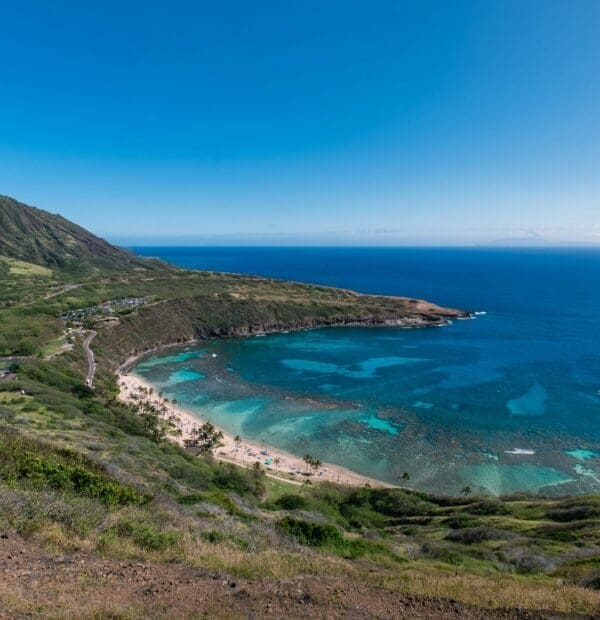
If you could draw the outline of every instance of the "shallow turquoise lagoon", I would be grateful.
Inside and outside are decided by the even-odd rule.
[[[458,493],[467,484],[475,491],[495,494],[526,490],[556,495],[600,490],[600,250],[415,249],[407,248],[216,249],[196,248],[179,261],[178,255],[154,248],[151,253],[188,266],[243,272],[339,286],[363,292],[411,296],[488,313],[441,329],[339,328],[205,342],[148,357],[135,371],[192,410],[235,433],[302,455],[308,452],[324,461],[334,462],[379,479],[397,483],[406,471],[414,487],[439,493]]]
[[[569,455],[578,460],[582,461],[586,461],[600,456],[600,453],[598,453],[588,449],[577,448],[572,450],[565,450],[565,454]]]
[[[520,491],[524,489],[535,492],[541,489],[571,482],[573,478],[564,472],[547,466],[538,466],[528,463],[512,465],[485,463],[470,466],[464,471],[463,476],[468,483],[478,488],[485,488],[495,495],[504,495]]]
[[[479,355],[468,330],[478,321],[469,321],[442,329],[420,330],[339,328],[203,342],[198,349],[153,356],[138,365],[134,371],[161,389],[165,395],[229,431],[300,455],[308,453],[388,482],[399,482],[402,472],[409,471],[413,486],[430,491],[458,493],[466,484],[482,493],[501,494],[524,490],[552,494],[600,490],[600,455],[594,412],[599,400],[590,388],[582,399],[582,385],[566,394],[563,383],[557,386],[548,366],[521,364],[515,367],[499,356],[491,374],[489,359]],[[456,385],[445,368],[463,367],[463,380]],[[584,429],[579,418],[569,413],[575,410],[589,419]],[[458,331],[462,330],[467,342],[460,342]],[[470,376],[468,389],[462,384]]]
[[[204,373],[184,368],[184,369],[173,371],[169,376],[166,381],[160,384],[164,387],[170,387],[174,386],[178,384],[205,378],[206,375]]]
[[[369,415],[364,417],[359,420],[371,428],[382,431],[388,433],[392,435],[398,435],[400,428],[398,424],[392,423],[385,419],[380,418],[374,415]]]
[[[204,350],[192,350],[194,351],[185,350],[176,354],[170,355],[162,355],[154,357],[150,357],[146,358],[137,365],[138,370],[144,370],[149,369],[155,366],[160,366],[171,363],[177,364],[189,360],[202,357],[204,354]]]

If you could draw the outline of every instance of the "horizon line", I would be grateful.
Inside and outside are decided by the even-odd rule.
[[[535,250],[558,249],[600,249],[600,243],[578,242],[557,242],[537,244],[504,244],[500,243],[466,244],[372,244],[365,243],[357,244],[316,244],[308,243],[302,244],[298,243],[292,244],[245,244],[223,243],[199,243],[182,243],[178,244],[158,243],[147,244],[143,243],[113,243],[119,247],[128,249],[145,248],[199,248],[268,249],[284,249],[288,248],[311,249],[412,249],[433,249],[437,248],[456,249],[512,249],[517,250],[522,249]]]

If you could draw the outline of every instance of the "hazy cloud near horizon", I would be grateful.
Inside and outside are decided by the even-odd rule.
[[[542,247],[570,245],[600,246],[600,226],[586,231],[545,230],[541,231],[516,229],[480,230],[465,230],[452,233],[427,230],[405,231],[397,229],[360,230],[353,234],[331,232],[316,233],[262,233],[248,234],[236,233],[205,235],[186,235],[141,237],[127,236],[110,236],[109,240],[120,245],[133,247],[138,246],[184,245],[233,246],[326,246],[347,245],[358,246],[362,245],[375,246],[487,246]]]
[[[122,243],[335,244],[427,245],[600,243],[600,1],[588,0],[573,2],[469,2],[331,1],[192,3],[183,0],[86,3],[32,2],[2,3],[0,18],[6,25],[0,43],[3,64],[0,104],[0,193],[64,216],[105,237]]]

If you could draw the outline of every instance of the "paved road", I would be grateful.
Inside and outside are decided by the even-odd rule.
[[[87,376],[86,383],[91,389],[93,386],[93,381],[96,369],[95,357],[93,352],[90,347],[90,344],[94,338],[98,334],[94,331],[90,330],[83,344],[84,349],[86,353],[88,364],[88,371]]]

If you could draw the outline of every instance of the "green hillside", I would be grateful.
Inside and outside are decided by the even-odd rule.
[[[129,356],[162,345],[205,337],[324,325],[435,325],[465,313],[412,299],[362,295],[350,291],[237,275],[183,270],[133,257],[59,217],[1,198],[0,259],[0,571],[0,613],[12,617],[172,617],[194,615],[186,609],[157,608],[151,596],[171,587],[177,606],[192,596],[204,579],[236,592],[205,613],[209,616],[370,617],[383,597],[396,602],[378,612],[380,618],[398,614],[399,605],[420,605],[419,617],[437,617],[451,612],[453,617],[549,617],[528,610],[590,614],[600,611],[600,496],[549,498],[522,495],[511,497],[436,497],[410,489],[354,488],[322,483],[303,485],[269,475],[259,467],[245,469],[219,460],[213,454],[196,455],[170,442],[168,428],[142,406],[120,402],[114,369]],[[98,365],[92,390],[86,383],[88,364],[83,342],[96,332],[92,345]],[[147,570],[152,576],[120,599],[115,593]],[[279,596],[267,593],[294,591],[288,610],[273,611]],[[71,565],[81,572],[75,588],[65,576]],[[368,602],[350,605],[347,591]],[[16,560],[25,562],[22,573],[14,569]],[[256,599],[252,614],[246,601]],[[323,595],[322,584],[334,584]]]
[[[80,274],[119,269],[146,267],[147,263],[127,252],[115,247],[79,226],[56,214],[51,214],[46,211],[26,205],[6,196],[0,196],[0,256],[49,268]]]

